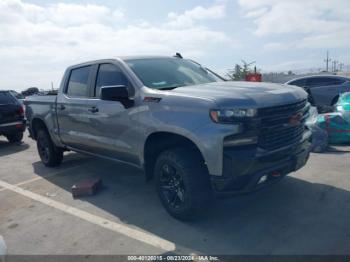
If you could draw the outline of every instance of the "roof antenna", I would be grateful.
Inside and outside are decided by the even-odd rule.
[[[181,54],[177,52],[174,57],[176,57],[182,59],[183,59],[182,55]]]

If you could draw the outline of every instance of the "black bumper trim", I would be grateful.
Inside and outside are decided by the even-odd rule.
[[[286,175],[299,169],[305,165],[309,157],[311,144],[308,138],[287,150],[283,150],[276,152],[273,154],[267,153],[266,155],[257,153],[257,148],[248,147],[235,150],[233,149],[224,152],[224,167],[222,176],[211,176],[212,187],[216,193],[223,196],[246,193],[254,191],[279,181]],[[259,183],[262,176],[266,176],[266,181]]]

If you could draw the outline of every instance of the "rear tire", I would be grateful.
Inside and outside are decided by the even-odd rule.
[[[6,136],[9,142],[11,143],[15,143],[20,142],[23,138],[23,132],[18,132],[16,133],[10,134]]]
[[[205,208],[207,208],[212,197],[212,193],[208,173],[202,158],[197,151],[186,148],[177,148],[175,149],[167,150],[160,154],[156,162],[155,167],[156,188],[161,201],[164,207],[170,215],[177,219],[184,220],[193,220],[198,218]]]
[[[46,130],[40,129],[37,133],[37,147],[40,158],[44,165],[48,167],[55,167],[60,165],[63,159],[63,151],[60,147],[55,146],[51,139],[51,138]]]

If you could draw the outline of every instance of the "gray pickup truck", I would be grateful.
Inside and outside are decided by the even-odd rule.
[[[26,100],[26,112],[29,123],[30,136],[37,141],[38,152],[42,161],[46,166],[53,167],[59,165],[62,161],[64,151],[70,150],[131,164],[143,170],[147,180],[154,178],[158,194],[166,210],[173,216],[179,219],[189,219],[197,217],[208,204],[213,195],[229,195],[252,191],[278,181],[287,174],[303,167],[309,156],[311,133],[305,126],[305,122],[309,116],[309,105],[307,101],[307,93],[298,87],[266,83],[234,82],[226,81],[208,69],[193,61],[177,57],[119,57],[121,58],[94,61],[69,67],[65,73],[57,96],[34,96]]]

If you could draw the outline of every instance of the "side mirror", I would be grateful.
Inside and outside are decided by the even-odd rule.
[[[118,85],[114,86],[105,86],[101,87],[100,94],[100,98],[101,100],[114,101],[119,101],[125,108],[129,108],[133,106],[134,104],[134,100],[130,99],[129,98],[129,93],[127,87],[124,85]]]
[[[129,96],[127,88],[125,85],[118,85],[114,86],[105,86],[101,87],[100,95],[100,99],[102,100],[115,101],[124,101],[129,99]]]

